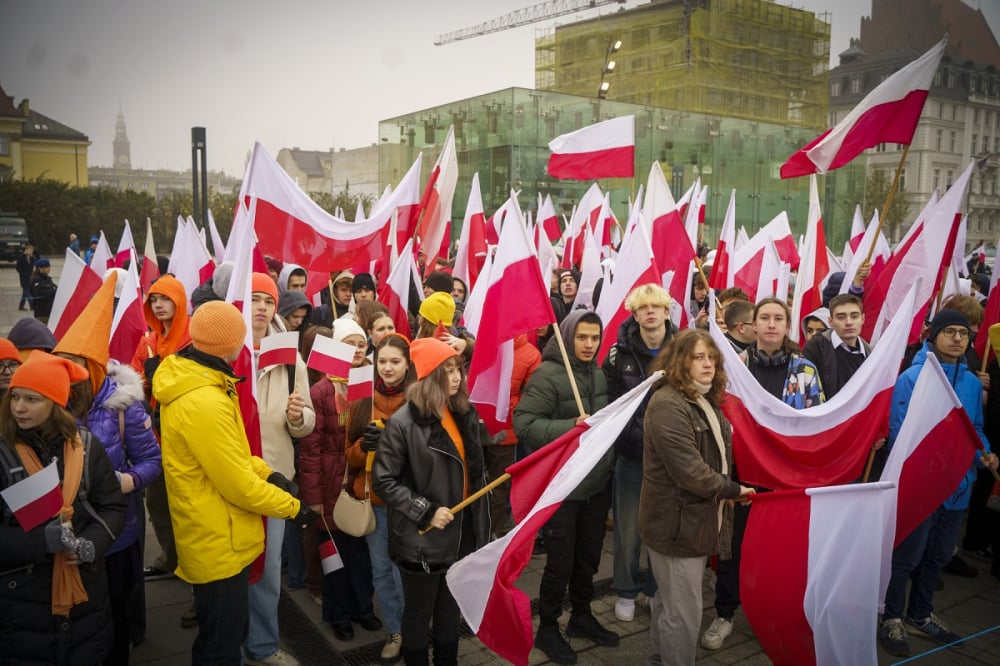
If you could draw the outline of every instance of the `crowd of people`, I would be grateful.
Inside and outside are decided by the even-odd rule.
[[[333,272],[314,308],[305,267],[268,259],[269,272],[252,274],[249,332],[243,314],[224,300],[233,271],[225,262],[191,295],[168,273],[152,284],[142,303],[148,328],[128,365],[109,359],[114,273],[59,341],[50,333],[34,299],[35,318],[20,319],[0,346],[0,486],[7,490],[56,460],[61,482],[59,512],[27,531],[5,498],[0,533],[0,662],[128,664],[130,649],[145,639],[145,582],[175,575],[192,586],[192,602],[180,623],[198,630],[190,653],[193,664],[297,664],[282,648],[277,606],[282,584],[306,590],[339,640],[352,641],[355,627],[385,632],[382,663],[457,665],[461,615],[444,577],[451,564],[514,528],[506,485],[454,514],[451,509],[498,477],[511,463],[544,447],[660,370],[665,372],[611,447],[538,532],[535,551],[546,559],[538,591],[537,647],[555,664],[575,664],[579,657],[566,636],[604,647],[617,646],[621,637],[593,614],[594,583],[607,530],[612,528],[614,612],[619,622],[632,622],[643,600],[651,612],[649,664],[694,664],[697,646],[718,651],[732,632],[739,596],[740,550],[755,493],[768,491],[741,482],[732,453],[732,427],[720,408],[728,386],[722,351],[707,329],[714,304],[715,323],[763,390],[796,409],[814,408],[841,391],[873,351],[862,335],[866,266],[841,295],[842,274],[829,281],[821,308],[794,322],[786,300],[769,296],[753,303],[739,287],[712,294],[703,275],[695,275],[688,309],[693,326],[681,331],[671,321],[671,298],[661,286],[647,283],[631,290],[624,304],[631,316],[611,332],[589,304],[578,303],[579,271],[564,268],[551,275],[554,324],[515,339],[510,428],[490,434],[469,399],[466,375],[476,343],[461,320],[469,286],[443,269],[427,271],[406,331],[397,331],[371,273]],[[984,311],[975,297],[955,295],[942,304],[909,354],[894,391],[887,437],[872,442],[875,479],[905,415],[916,375],[929,355],[937,356],[985,446],[952,496],[894,550],[884,616],[874,631],[890,655],[909,655],[908,630],[947,645],[960,639],[934,611],[933,595],[944,570],[970,577],[978,572],[957,554],[960,547],[988,558],[1000,578],[1000,516],[985,507],[997,461],[989,446],[1000,438],[1000,402],[988,390],[1000,371],[994,359],[984,373],[971,345]],[[371,396],[351,399],[347,377],[320,373],[305,363],[321,336],[355,347],[351,367],[374,366]],[[233,366],[249,335],[257,352],[266,337],[296,331],[299,351],[294,363],[261,366],[254,377],[240,377]],[[337,525],[337,505],[347,497],[370,500],[373,517],[366,534],[353,534]],[[237,384],[255,381],[259,448],[248,435]],[[715,619],[702,631],[702,581],[709,562],[715,569]],[[159,546],[159,558],[144,568],[146,514]],[[330,541],[339,556],[339,568],[323,567]],[[598,356],[606,335],[616,335],[605,359]],[[793,325],[804,333],[801,347],[788,337]],[[567,601],[571,615],[559,625]]]

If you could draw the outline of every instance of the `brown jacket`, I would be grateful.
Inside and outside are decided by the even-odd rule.
[[[346,457],[353,479],[352,492],[353,496],[360,499],[364,497],[365,479],[368,476],[369,490],[371,487],[371,467],[374,461],[374,457],[377,452],[366,452],[361,449],[362,438],[359,438],[346,448]],[[376,390],[373,394],[373,418],[386,420],[405,403],[405,391],[392,395],[385,395]],[[370,495],[372,503],[377,506],[384,506],[383,501],[370,489]],[[368,463],[370,457],[372,460],[372,464]],[[367,465],[368,471],[364,473]]]
[[[674,388],[668,385],[657,389],[651,397],[644,420],[643,481],[639,505],[638,526],[640,536],[646,545],[661,554],[676,557],[698,557],[721,553],[725,560],[729,557],[732,526],[732,508],[726,503],[720,535],[718,508],[720,501],[739,497],[740,486],[722,473],[722,460],[708,421],[699,407]],[[728,469],[732,469],[731,426],[721,411],[715,408],[724,440]]]

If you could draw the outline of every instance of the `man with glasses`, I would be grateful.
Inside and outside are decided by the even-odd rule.
[[[7,338],[0,338],[0,397],[7,392],[14,371],[21,365],[19,353],[16,347]]]
[[[927,340],[914,359],[912,366],[900,375],[894,388],[890,416],[889,443],[890,447],[898,434],[908,408],[914,385],[928,355],[935,354],[983,443],[984,453],[976,459],[952,495],[893,550],[890,580],[885,598],[885,611],[878,632],[879,641],[889,654],[907,658],[910,654],[904,626],[917,631],[942,644],[958,641],[961,637],[949,629],[933,612],[932,599],[943,568],[950,560],[957,541],[978,468],[997,469],[997,457],[991,453],[989,443],[983,433],[982,383],[968,367],[964,358],[972,333],[969,321],[960,311],[940,310],[931,321]],[[908,604],[906,597],[907,583],[913,579]]]

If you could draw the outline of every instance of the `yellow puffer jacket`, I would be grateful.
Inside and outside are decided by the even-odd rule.
[[[284,519],[298,514],[300,501],[266,481],[271,471],[261,458],[251,457],[235,389],[236,377],[225,371],[220,358],[216,368],[190,358],[194,353],[170,355],[161,363],[153,378],[153,394],[159,403],[163,465],[178,559],[177,576],[190,583],[206,583],[231,577],[247,566],[264,550],[264,536],[261,515]]]

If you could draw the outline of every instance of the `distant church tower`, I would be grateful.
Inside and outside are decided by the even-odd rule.
[[[130,148],[130,143],[126,133],[126,124],[123,114],[120,109],[117,118],[115,128],[115,137],[113,143],[113,157],[114,161],[113,168],[120,169],[131,169]]]

